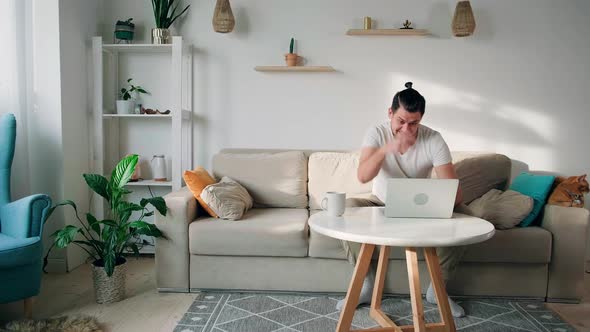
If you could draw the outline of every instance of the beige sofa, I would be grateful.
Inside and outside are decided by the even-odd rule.
[[[362,198],[370,194],[371,184],[362,184],[355,178],[359,153],[334,153],[309,151],[227,149],[214,156],[212,166],[215,177],[228,176],[243,184],[254,198],[255,206],[238,222],[210,218],[201,210],[191,192],[185,188],[165,196],[169,211],[166,217],[156,215],[156,223],[166,237],[158,239],[156,245],[157,287],[162,292],[189,292],[207,289],[326,292],[346,292],[353,268],[347,261],[339,241],[310,231],[307,222],[309,215],[317,212],[323,195],[327,191],[346,191],[349,206],[362,205]],[[469,247],[453,281],[448,285],[450,294],[457,295],[525,297],[539,298],[551,301],[579,301],[583,295],[584,262],[589,214],[586,209],[545,206],[542,226],[497,231],[492,239]],[[469,201],[491,188],[482,188],[482,180],[495,188],[504,189],[510,177],[510,159],[501,155],[478,156],[474,154],[453,153],[453,160],[457,165],[462,187]],[[408,294],[408,283],[405,256],[400,248],[393,248],[385,288],[386,293]],[[421,261],[421,282],[424,291],[428,283],[428,273]]]

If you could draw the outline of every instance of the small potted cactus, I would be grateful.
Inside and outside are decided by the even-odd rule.
[[[290,42],[289,53],[285,55],[285,59],[287,64],[287,66],[296,66],[298,62],[299,57],[298,56],[295,52],[294,54],[294,38],[291,38]]]

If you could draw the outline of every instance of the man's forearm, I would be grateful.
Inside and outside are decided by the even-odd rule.
[[[385,159],[386,154],[383,148],[379,148],[365,160],[360,163],[357,173],[357,177],[361,183],[366,183],[372,180],[378,173]]]

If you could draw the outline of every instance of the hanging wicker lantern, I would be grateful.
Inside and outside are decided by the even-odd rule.
[[[474,15],[469,1],[459,1],[456,6],[452,23],[452,31],[454,36],[459,37],[463,37],[472,35],[475,29],[476,25]]]
[[[230,5],[229,0],[217,0],[214,13],[213,20],[212,20],[214,31],[221,33],[228,33],[232,31],[235,25],[235,20]]]

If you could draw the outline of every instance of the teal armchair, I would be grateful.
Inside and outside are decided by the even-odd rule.
[[[29,196],[13,202],[10,201],[10,183],[11,167],[15,149],[16,129],[16,121],[13,114],[5,114],[0,117],[0,304],[25,299],[25,315],[31,317],[31,298],[39,293],[41,281],[43,248],[41,237],[44,223],[51,204],[50,198],[46,195],[38,194]]]

